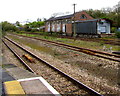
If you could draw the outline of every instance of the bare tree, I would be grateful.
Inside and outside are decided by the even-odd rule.
[[[112,8],[110,7],[105,7],[107,8],[103,8],[100,10],[104,13],[108,13],[112,12]]]
[[[64,15],[64,13],[60,12],[56,13],[54,13],[50,16],[52,17],[56,17],[60,15]]]

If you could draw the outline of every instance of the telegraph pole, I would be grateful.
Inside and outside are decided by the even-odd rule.
[[[73,31],[74,41],[75,39],[76,34],[75,23],[75,8],[76,4],[73,4],[74,8],[74,19],[73,17],[74,21],[74,33]]]

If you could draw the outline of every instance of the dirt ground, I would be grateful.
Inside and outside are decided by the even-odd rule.
[[[31,39],[23,37],[19,37],[12,35],[8,35],[8,37],[14,40],[31,51],[35,52],[34,53],[48,62],[49,62],[58,68],[82,82],[88,86],[89,86],[99,92],[101,90],[107,90],[108,92],[108,94],[117,93],[118,93],[119,90],[118,85],[118,66],[119,62],[112,61],[101,58],[100,58],[82,53],[81,52],[77,52],[60,47],[54,46],[50,44],[40,41],[33,39]],[[3,46],[4,55],[6,55],[6,58],[9,52],[4,51],[4,50],[8,50],[4,48],[6,47],[4,46]],[[15,61],[9,60],[11,61],[9,62],[17,62]],[[104,94],[104,93],[105,92],[101,93]]]

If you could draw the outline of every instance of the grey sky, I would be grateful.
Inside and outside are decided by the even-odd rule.
[[[0,13],[1,11],[0,18],[0,22],[3,21],[8,21],[12,23],[16,23],[14,22],[18,21],[22,22],[27,20],[28,18],[30,22],[31,21],[34,21],[38,19],[36,18],[43,18],[43,17],[48,19],[53,13],[60,13],[58,12],[64,13],[68,12],[72,13],[73,12],[73,8],[72,4],[74,3],[78,4],[76,6],[76,11],[78,11],[86,9],[100,9],[104,7],[104,8],[107,7],[112,7],[118,3],[120,1],[118,0],[1,0],[0,3]]]

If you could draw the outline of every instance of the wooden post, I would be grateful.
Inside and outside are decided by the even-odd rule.
[[[74,33],[73,31],[72,36],[74,36],[74,40],[75,42],[76,34],[75,23],[75,5],[77,4],[73,4],[74,8],[74,31],[73,29]]]

